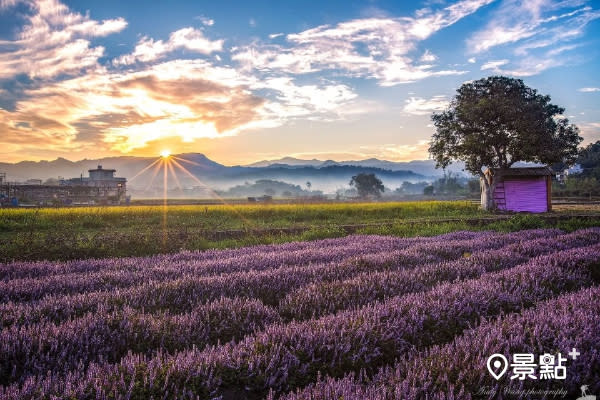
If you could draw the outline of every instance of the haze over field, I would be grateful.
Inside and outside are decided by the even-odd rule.
[[[399,163],[377,160],[339,162],[314,160],[309,162],[305,160],[287,159],[261,162],[247,166],[227,166],[214,162],[202,154],[192,154],[171,155],[190,173],[199,180],[214,189],[224,190],[236,185],[241,185],[263,179],[283,181],[306,189],[306,182],[310,180],[312,189],[331,193],[340,188],[347,188],[351,177],[361,172],[374,173],[382,179],[388,188],[396,188],[406,181],[413,182],[434,179],[442,174],[442,170],[436,170],[434,162],[430,160]],[[99,165],[117,170],[117,175],[130,179],[128,186],[133,189],[162,189],[162,168],[150,168],[141,173],[144,169],[156,161],[156,158],[123,156],[92,160],[85,160],[74,162],[64,159],[59,159],[52,161],[8,163],[0,163],[0,170],[7,172],[8,179],[14,181],[23,181],[33,178],[45,180],[60,177],[68,178],[88,175],[88,169],[94,169]],[[197,180],[178,167],[169,172],[168,187],[172,189],[177,187],[186,188],[202,186]],[[452,170],[458,172],[461,165],[455,165]]]
[[[109,1],[5,0],[0,1],[0,161],[11,162],[63,158],[75,160],[125,156],[155,157],[167,149],[174,153],[202,153],[223,165],[243,165],[290,156],[294,158],[343,161],[376,158],[395,162],[425,159],[432,128],[429,115],[446,107],[455,91],[463,82],[494,74],[517,77],[566,108],[566,116],[580,127],[585,144],[600,139],[599,6],[595,0],[553,1],[476,0],[404,2],[381,0],[349,2],[241,2],[225,7],[220,2],[133,2]]]

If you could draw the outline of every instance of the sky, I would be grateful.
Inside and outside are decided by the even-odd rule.
[[[579,127],[585,144],[600,138],[600,0],[515,0],[335,1],[116,1],[0,0],[0,161],[101,158],[108,156],[156,156],[166,149],[173,153],[198,152],[229,166],[288,156],[339,160],[377,158],[398,161],[428,158],[427,145],[433,131],[430,114],[445,109],[462,83],[492,75],[517,77],[567,110],[563,114]]]

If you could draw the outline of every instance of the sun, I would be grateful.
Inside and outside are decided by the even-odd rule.
[[[170,150],[166,149],[165,149],[160,152],[160,156],[163,158],[168,158],[171,154]]]

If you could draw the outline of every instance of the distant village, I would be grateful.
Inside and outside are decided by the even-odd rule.
[[[130,198],[127,194],[127,179],[122,177],[115,177],[116,169],[105,169],[99,164],[97,168],[88,170],[89,176],[64,179],[60,178],[56,184],[45,184],[39,179],[30,179],[24,182],[8,182],[5,174],[0,172],[0,204],[4,206],[21,206],[25,205],[40,206],[79,205],[117,205],[129,203]]]

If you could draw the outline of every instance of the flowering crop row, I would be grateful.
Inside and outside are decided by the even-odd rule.
[[[535,258],[524,264],[504,271],[487,273],[476,279],[454,283],[445,283],[423,293],[394,297],[383,302],[308,321],[275,324],[236,343],[209,347],[205,350],[191,349],[172,355],[161,353],[151,357],[133,354],[125,357],[117,364],[93,363],[85,370],[73,370],[66,376],[55,374],[27,378],[21,385],[10,386],[0,393],[9,398],[50,398],[53,394],[60,397],[87,398],[115,397],[120,398],[162,398],[167,392],[169,397],[190,398],[226,395],[235,398],[265,395],[271,387],[277,395],[315,382],[319,373],[339,378],[350,372],[364,370],[369,374],[414,350],[450,341],[456,336],[482,319],[516,311],[557,295],[592,285],[595,277],[591,272],[600,258],[600,245],[596,245],[564,251]]]
[[[315,242],[312,246],[302,245],[300,250],[287,245],[288,250],[277,252],[270,248],[265,252],[262,246],[247,248],[245,253],[231,257],[195,259],[189,256],[175,256],[170,260],[158,256],[145,258],[124,259],[98,260],[94,263],[107,264],[106,268],[96,271],[45,274],[39,271],[43,264],[38,262],[32,263],[40,273],[38,277],[20,278],[0,281],[0,302],[37,300],[52,294],[69,294],[129,287],[151,281],[169,280],[189,274],[196,276],[213,275],[236,272],[271,269],[283,266],[304,265],[315,263],[341,262],[348,259],[386,252],[408,250],[444,257],[450,257],[457,252],[456,246],[462,245],[466,250],[477,244],[485,245],[480,241],[486,241],[488,248],[500,247],[508,241],[539,237],[547,237],[559,234],[559,230],[532,230],[501,235],[490,232],[481,232],[476,235],[464,234],[451,236],[446,240],[435,240],[428,238],[421,240],[376,236],[354,236],[350,238],[338,239],[340,243],[329,241],[324,247]],[[26,263],[20,263],[6,268],[27,270]],[[86,264],[90,262],[84,260],[67,264]],[[49,263],[48,268],[52,271],[57,263]],[[454,237],[461,238],[449,240]]]
[[[581,383],[589,383],[589,393],[600,393],[600,328],[600,287],[596,286],[541,303],[535,307],[520,314],[512,314],[498,320],[484,323],[475,329],[466,332],[449,344],[431,347],[426,350],[404,358],[391,368],[385,368],[367,383],[353,376],[337,379],[328,378],[299,392],[284,396],[285,400],[311,399],[316,400],[386,400],[401,399],[412,400],[428,398],[432,400],[510,397],[527,399],[527,395],[506,396],[506,393],[526,393],[531,389],[539,392],[564,390],[567,398],[578,397]],[[493,354],[502,354],[509,360],[512,353],[540,354],[559,352],[564,356],[574,348],[580,349],[581,353],[575,360],[567,358],[566,380],[538,380],[515,381],[506,376],[501,380],[496,380],[488,373],[486,361]]]
[[[221,294],[234,294],[271,300],[303,282],[305,277],[312,282],[317,277],[327,280],[345,275],[352,268],[321,265],[302,268],[283,268],[251,275],[254,280],[248,278],[246,273],[192,281],[203,290],[193,294],[179,285],[168,303],[172,305],[183,299],[193,311],[176,316],[168,312],[155,315],[142,313],[128,306],[107,308],[101,304],[95,313],[57,325],[52,322],[44,322],[26,327],[15,325],[0,332],[0,365],[5,365],[6,371],[0,371],[0,382],[6,383],[30,374],[43,374],[48,370],[54,371],[74,369],[81,362],[100,361],[116,362],[129,351],[147,354],[159,349],[170,352],[193,346],[201,348],[218,340],[223,343],[235,338],[240,338],[280,319],[274,310],[264,307],[258,300],[247,304],[242,300],[222,300],[195,307],[190,299],[215,298]],[[295,305],[286,300],[281,307],[283,317],[305,319],[312,315],[301,301],[313,307],[313,314],[323,309],[332,311],[359,306],[379,299],[381,293],[389,297],[424,290],[439,282],[476,277],[487,271],[509,268],[528,259],[514,251],[515,246],[531,256],[551,251],[597,243],[600,238],[600,231],[586,230],[549,239],[541,239],[509,245],[501,250],[474,253],[472,257],[411,269],[362,274],[352,279],[316,285],[323,291],[316,293],[308,289],[306,298],[297,300],[298,309],[305,312],[292,313]],[[148,304],[147,298],[141,298],[137,305]],[[180,312],[186,304],[180,304],[175,310]],[[335,293],[337,297],[325,296],[329,293]]]
[[[223,298],[214,302],[199,306],[188,313],[177,315],[163,313],[155,315],[147,314],[128,308],[119,311],[91,313],[81,318],[69,321],[57,326],[51,323],[38,324],[27,327],[4,329],[0,335],[0,384],[6,384],[31,374],[44,374],[48,371],[66,371],[77,368],[80,363],[86,364],[92,361],[116,362],[129,352],[149,354],[155,349],[170,352],[192,347],[203,348],[209,344],[215,344],[241,338],[270,324],[280,321],[279,315],[275,311],[256,300],[234,299]]]
[[[285,257],[290,254],[294,257],[303,256],[305,261],[309,260],[311,250],[327,250],[331,253],[342,252],[347,248],[369,245],[375,245],[380,247],[385,245],[392,246],[396,249],[401,249],[411,244],[443,241],[468,240],[480,237],[498,235],[491,232],[479,232],[459,231],[433,237],[399,238],[395,237],[371,235],[367,236],[359,235],[351,235],[343,238],[327,239],[322,240],[269,245],[260,245],[236,249],[196,251],[184,251],[174,254],[137,257],[98,259],[58,262],[16,262],[5,264],[0,263],[0,281],[27,278],[38,278],[49,275],[61,275],[75,273],[90,273],[111,270],[131,269],[140,270],[147,268],[162,268],[166,265],[176,264],[181,266],[189,263],[200,268],[199,264],[206,265],[209,272],[212,264],[204,262],[236,261],[241,265],[252,260],[258,254],[266,256],[272,253],[279,257]],[[553,233],[560,234],[560,230],[528,230],[528,234],[532,238]]]
[[[392,251],[398,249],[398,244],[392,240],[383,240],[375,241],[368,237],[358,237],[347,245],[322,248],[317,247],[306,250],[281,253],[269,252],[265,254],[248,250],[248,254],[240,257],[217,260],[155,263],[152,258],[140,259],[134,267],[116,269],[112,268],[91,273],[78,273],[51,275],[34,278],[16,279],[0,282],[0,301],[27,301],[36,300],[52,294],[69,294],[128,287],[146,282],[170,280],[189,274],[194,276],[219,274],[255,270],[264,270],[293,265],[304,265],[313,263],[336,262],[356,256],[385,251]],[[431,244],[415,244],[416,250],[423,248],[434,251],[432,246],[442,249],[451,248],[454,241]],[[488,238],[491,234],[482,234],[481,238]]]
[[[140,271],[151,269],[169,269],[175,266],[199,273],[207,274],[241,270],[258,256],[270,267],[293,264],[298,261],[313,262],[319,262],[323,260],[323,255],[327,253],[351,255],[359,250],[367,251],[371,248],[402,248],[418,242],[414,239],[355,235],[337,239],[331,239],[314,242],[295,242],[278,245],[247,247],[243,253],[240,249],[228,250],[210,250],[206,252],[190,251],[184,251],[170,256],[160,255],[145,257],[118,258],[59,262],[22,262],[0,265],[0,273],[4,276],[4,280],[32,278],[38,279],[48,276],[86,274],[87,275],[100,272],[125,270]],[[490,232],[482,232],[472,238],[494,235]]]
[[[85,280],[85,275],[78,273],[79,279],[65,280],[63,274],[43,280],[17,280],[19,284],[12,287],[14,280],[6,282],[8,296],[18,292],[21,297],[36,298],[54,288],[49,283],[62,277],[61,288],[75,293],[72,297],[58,294],[48,295],[37,301],[0,304],[0,326],[22,325],[47,320],[58,322],[94,311],[101,305],[108,309],[125,306],[152,311],[166,309],[175,312],[185,312],[195,305],[222,297],[245,297],[258,298],[266,304],[275,305],[290,291],[317,281],[330,281],[349,278],[361,272],[408,268],[423,264],[462,257],[465,252],[482,251],[524,241],[530,238],[552,238],[559,233],[555,230],[534,230],[501,235],[480,235],[464,240],[419,243],[401,250],[390,250],[387,244],[378,248],[362,249],[368,253],[359,253],[345,261],[326,264],[309,264],[298,262],[296,266],[277,268],[266,268],[258,254],[253,261],[254,269],[225,275],[199,276],[193,272],[177,271],[175,266],[164,270],[157,269],[156,274],[150,269],[141,272],[131,271],[109,271],[103,276],[122,276],[122,285],[136,281],[142,284],[129,287],[98,291],[97,280]],[[159,277],[178,273],[182,277],[162,281]],[[369,237],[355,237],[355,248],[360,249],[360,239]],[[335,258],[339,255],[323,253],[322,259]],[[100,279],[100,288],[106,289],[107,281]],[[89,275],[97,276],[102,273],[94,273]]]
[[[347,280],[332,282],[321,282],[302,287],[290,293],[280,302],[279,311],[284,319],[302,319],[330,314],[342,309],[363,305],[381,299],[424,290],[441,282],[479,277],[483,273],[514,267],[532,257],[582,246],[587,246],[600,242],[600,229],[587,229],[554,238],[541,238],[508,245],[500,249],[474,252],[470,257],[452,261],[421,266],[413,270],[371,271],[357,275]]]

